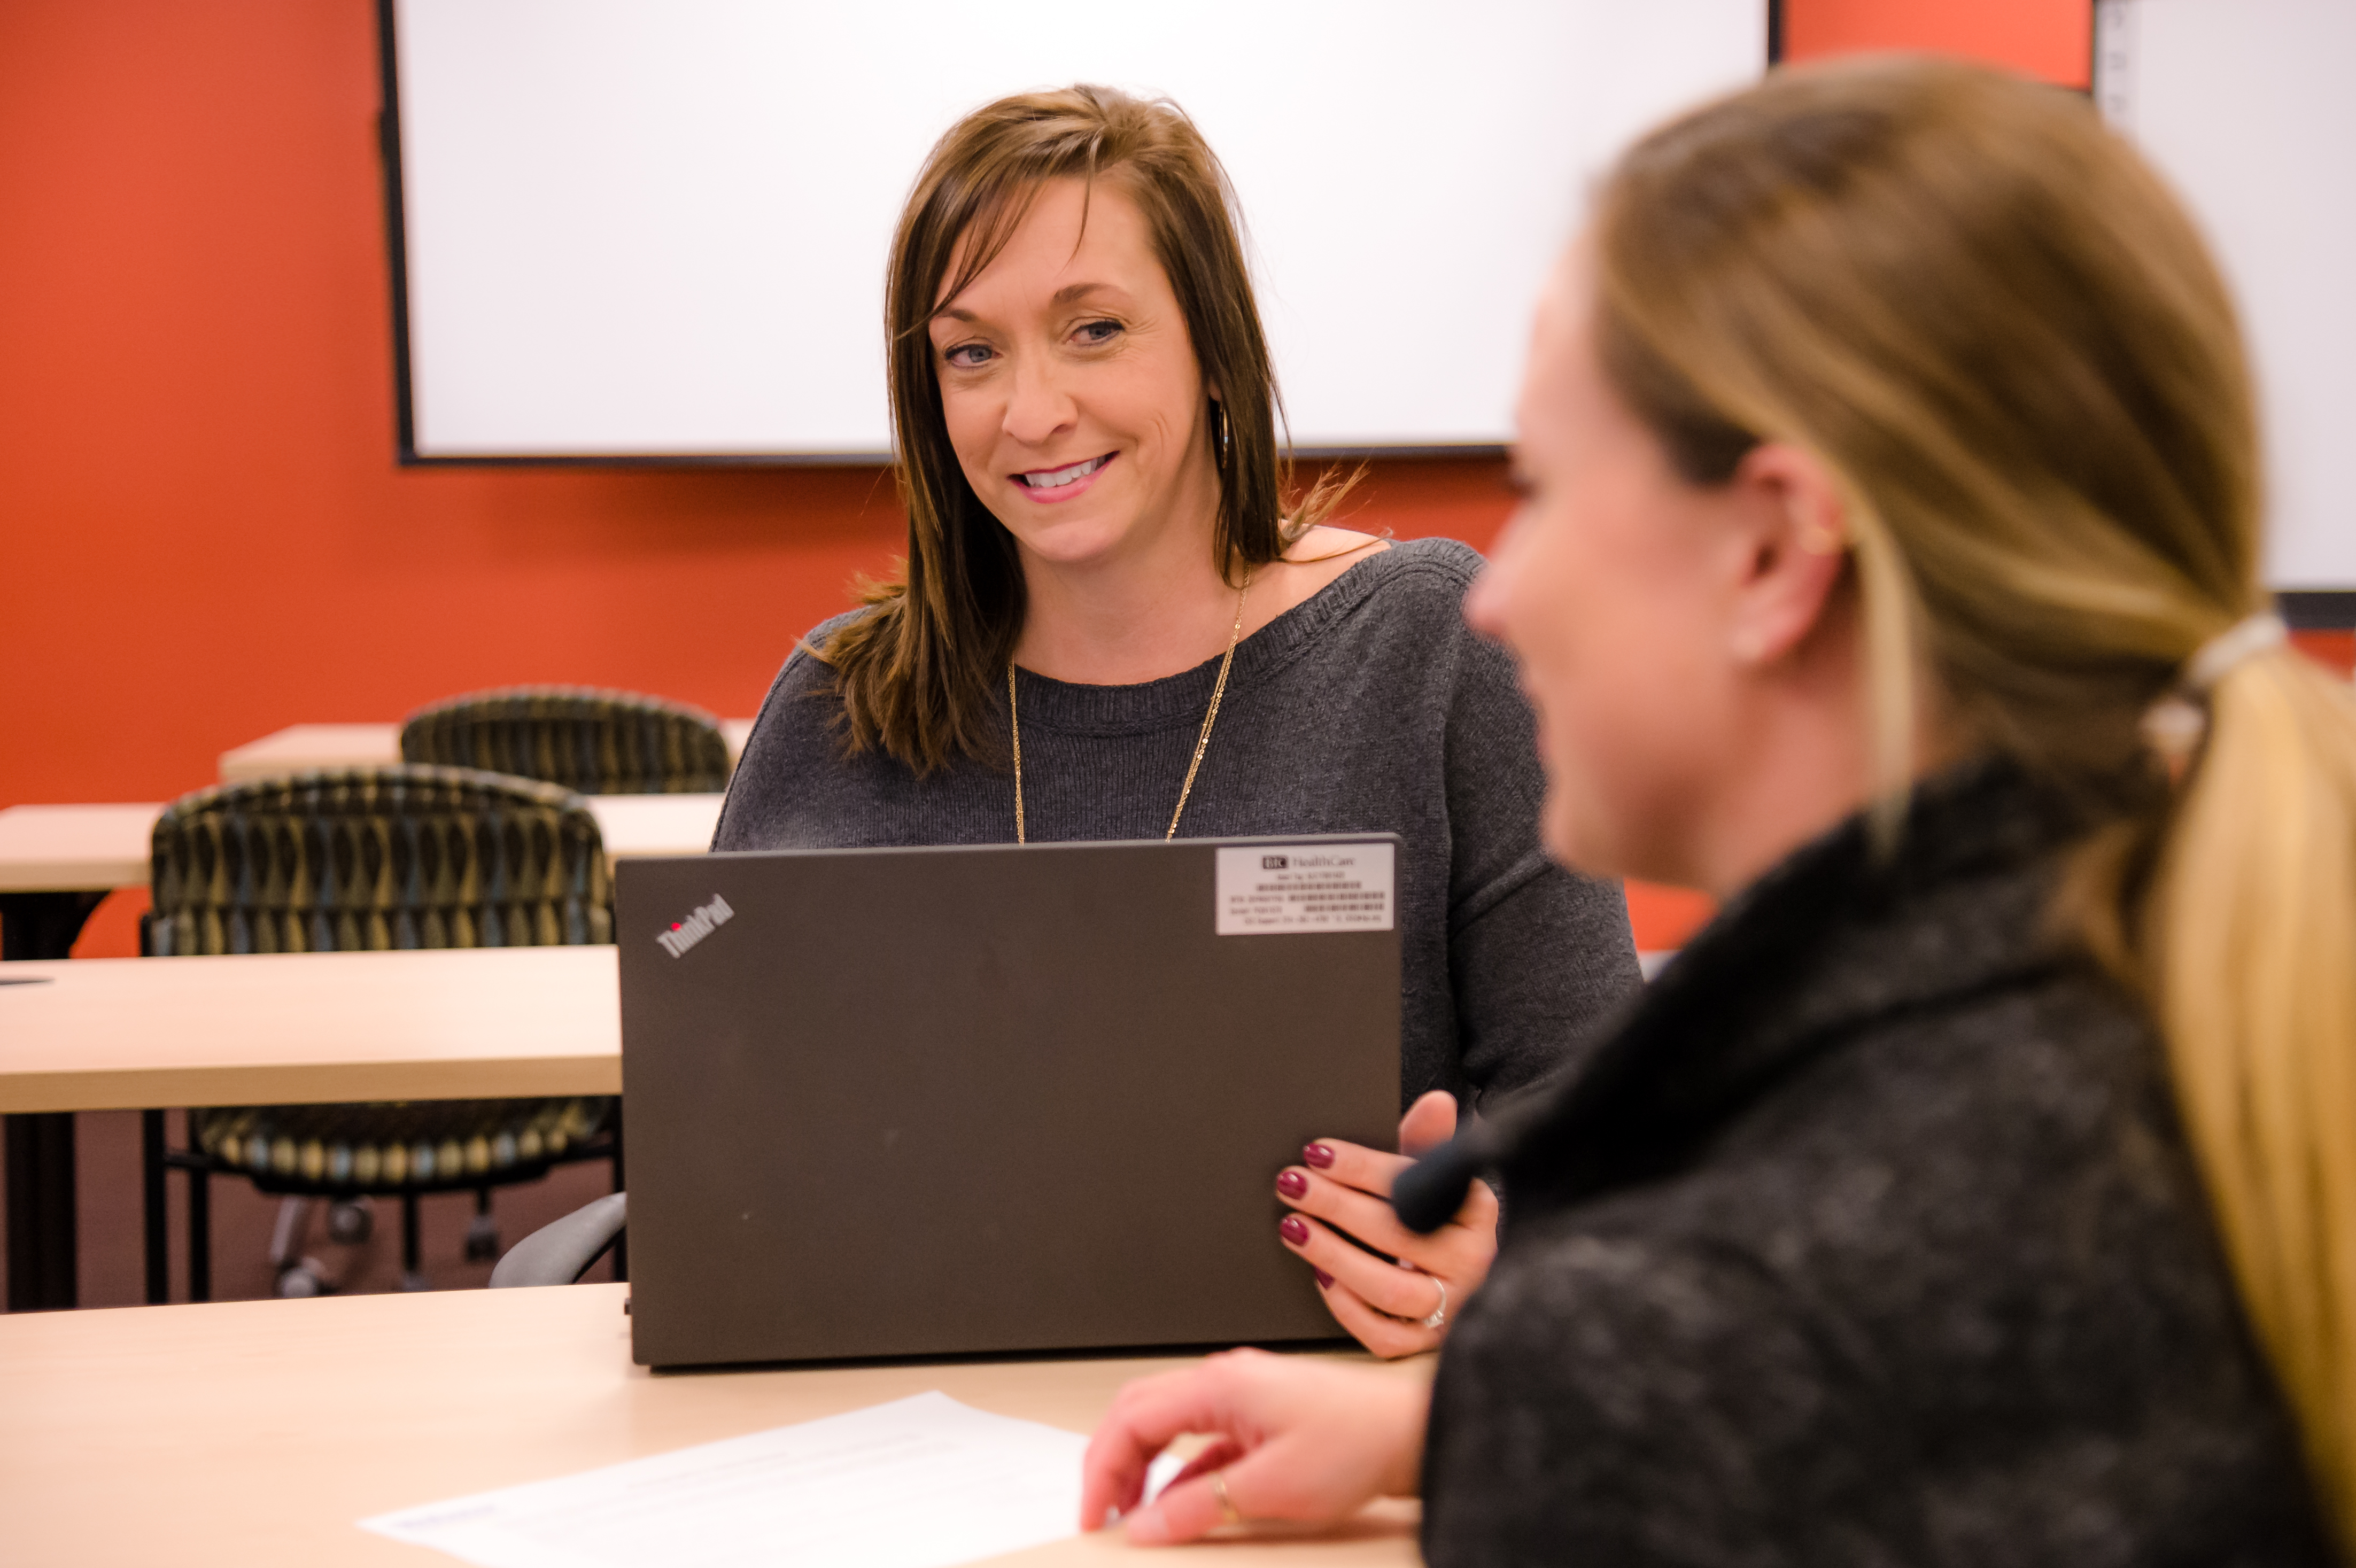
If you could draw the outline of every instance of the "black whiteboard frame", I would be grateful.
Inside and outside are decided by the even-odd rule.
[[[889,451],[848,451],[832,453],[504,454],[434,455],[418,453],[415,443],[414,398],[402,164],[395,0],[377,0],[381,101],[379,126],[391,301],[396,462],[402,468],[844,468],[888,466],[894,460]],[[1292,448],[1292,456],[1304,461],[1369,459],[1496,460],[1509,450],[1502,443],[1449,443],[1427,445],[1306,446]],[[1783,0],[1765,0],[1768,69],[1783,59]]]

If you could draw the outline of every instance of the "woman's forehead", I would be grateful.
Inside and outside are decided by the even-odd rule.
[[[957,241],[941,283],[934,314],[957,315],[981,299],[1006,293],[1037,297],[1041,303],[1059,304],[1085,286],[1132,288],[1162,280],[1162,270],[1138,205],[1119,181],[1063,176],[1012,193],[997,211],[978,215]],[[974,245],[995,242],[995,254],[971,277],[965,276]]]

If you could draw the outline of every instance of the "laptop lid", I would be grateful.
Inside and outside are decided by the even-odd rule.
[[[1322,1339],[1338,1335],[1305,1266],[1278,1243],[1274,1175],[1319,1135],[1390,1147],[1398,1111],[1399,953],[1395,836],[737,853],[621,861],[617,887],[634,1354],[641,1364],[671,1365]]]

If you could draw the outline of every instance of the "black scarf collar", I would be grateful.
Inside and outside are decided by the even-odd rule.
[[[1726,1123],[1840,1040],[1874,1022],[2081,961],[2055,933],[2048,912],[2058,854],[2083,829],[2074,813],[2007,762],[1983,758],[1924,781],[1912,795],[1895,852],[1876,851],[1865,816],[1855,816],[1796,850],[1736,898],[1622,1014],[1611,1037],[1575,1079],[1537,1087],[1498,1115],[1494,1134],[1509,1197],[1569,1201],[1611,1188],[1664,1178],[1691,1163]]]

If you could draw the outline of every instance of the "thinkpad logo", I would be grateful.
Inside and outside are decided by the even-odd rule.
[[[680,957],[718,926],[732,919],[734,912],[723,898],[716,894],[710,902],[694,910],[682,920],[673,923],[669,929],[658,934],[656,939],[673,958]]]

